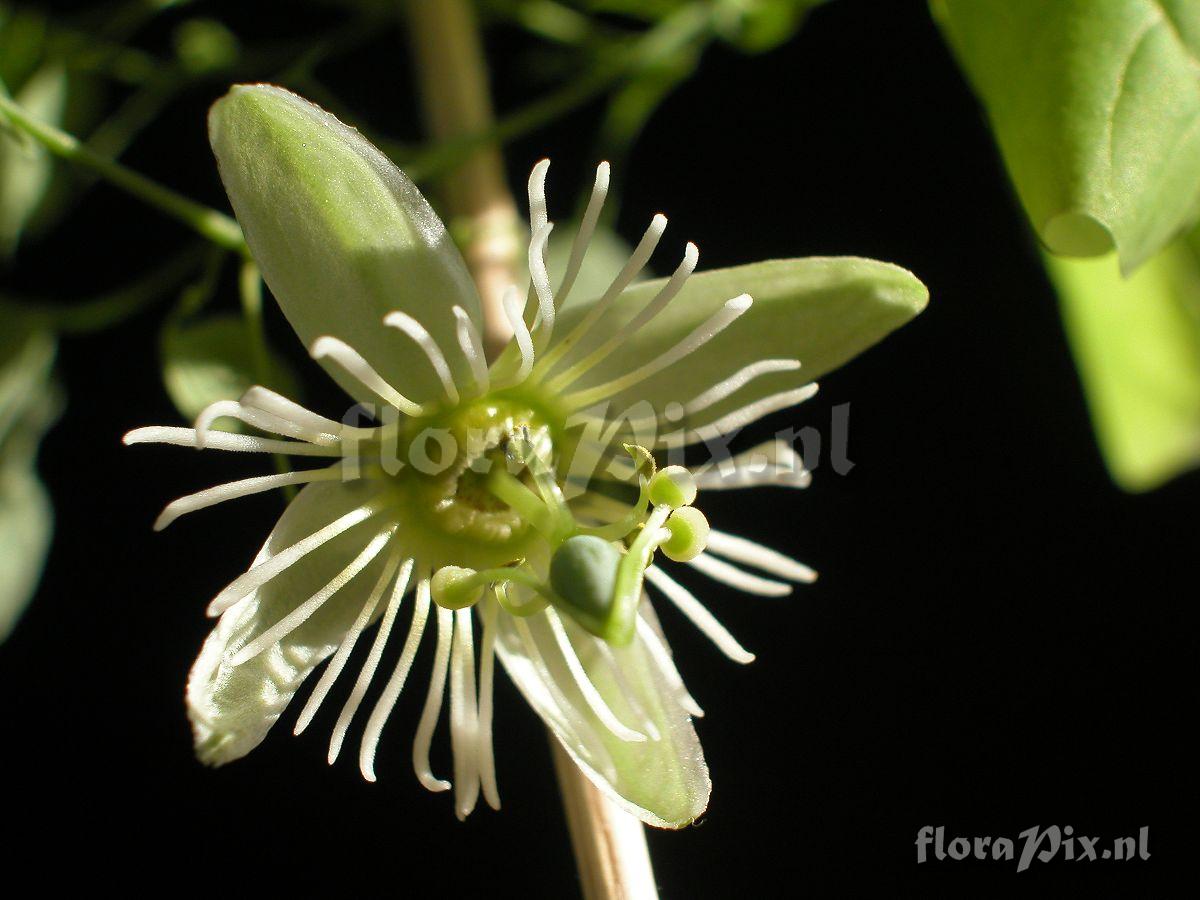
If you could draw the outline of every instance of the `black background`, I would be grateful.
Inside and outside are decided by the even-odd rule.
[[[762,540],[818,567],[822,580],[787,599],[754,599],[708,584],[705,600],[759,660],[745,669],[726,661],[674,613],[663,614],[685,678],[709,715],[697,725],[715,781],[710,811],[694,829],[649,836],[664,897],[851,895],[1056,889],[1145,893],[1188,853],[1193,758],[1184,726],[1194,718],[1192,610],[1200,479],[1193,473],[1146,497],[1120,494],[1103,472],[1049,286],[980,114],[921,3],[870,4],[839,0],[815,12],[800,37],[769,55],[749,58],[719,46],[653,120],[617,181],[625,188],[620,230],[632,238],[660,208],[673,218],[661,267],[694,239],[710,268],[774,256],[856,254],[897,262],[923,278],[933,297],[924,315],[825,381],[819,399],[760,425],[739,446],[793,423],[828,430],[833,405],[851,403],[848,476],[821,466],[808,492],[713,496],[704,507],[717,526]],[[165,501],[202,486],[258,472],[261,463],[165,448],[121,448],[120,434],[137,425],[178,421],[160,387],[154,345],[160,311],[106,337],[65,342],[60,373],[73,404],[45,444],[41,467],[56,497],[60,528],[39,597],[0,654],[0,767],[5,783],[5,853],[21,867],[36,847],[69,865],[41,870],[47,882],[76,876],[164,892],[265,887],[295,893],[340,879],[349,894],[570,897],[577,887],[542,728],[506,680],[499,681],[497,753],[504,812],[479,811],[459,825],[447,797],[427,794],[413,779],[407,754],[422,692],[404,697],[383,739],[379,785],[364,784],[349,757],[330,770],[323,761],[337,694],[303,738],[289,737],[294,711],[249,758],[215,771],[194,762],[181,698],[186,672],[208,628],[205,601],[248,563],[280,508],[268,495],[188,518],[160,536],[148,527]],[[188,236],[114,191],[98,187],[57,238],[30,249],[12,284],[67,298],[114,286]],[[1018,876],[1012,863],[915,863],[914,837],[922,825],[946,825],[948,835],[1007,835],[1050,823],[1109,838],[1150,825],[1150,861],[1039,865]],[[203,134],[203,111],[225,86],[192,91],[126,157],[132,165],[215,206],[226,207]],[[321,72],[368,121],[401,136],[418,134],[407,54],[398,30]],[[540,156],[551,155],[560,205],[595,162],[588,143],[600,108],[592,106],[508,149],[514,186]],[[336,9],[303,14],[280,4],[206,6],[249,36],[299,32],[339,21]],[[530,97],[540,80],[516,64],[533,41],[503,28],[489,35],[499,107],[509,110]],[[310,397],[339,402],[315,368],[306,368]]]

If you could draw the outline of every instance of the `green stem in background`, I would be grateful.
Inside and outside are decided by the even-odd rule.
[[[256,383],[269,387],[275,379],[272,362],[266,339],[263,318],[262,280],[259,268],[252,260],[245,260],[239,270],[238,283],[243,315],[250,340],[253,373]],[[274,454],[274,464],[278,473],[283,474],[293,471],[290,462],[286,455]],[[296,485],[286,485],[281,489],[286,502],[290,502],[298,492]]]
[[[510,114],[486,128],[476,129],[446,140],[412,158],[404,166],[406,173],[419,182],[439,177],[452,170],[474,151],[491,144],[503,144],[539,128],[597,97],[633,73],[662,59],[669,58],[710,36],[715,20],[714,12],[707,6],[690,5],[681,9],[623,47],[612,51],[612,55],[572,82]]]
[[[6,121],[19,131],[36,140],[52,154],[91,172],[186,225],[206,239],[226,249],[244,255],[248,252],[240,227],[232,218],[192,200],[108,158],[101,156],[73,136],[32,117],[18,104],[0,93],[0,121]]]
[[[0,313],[27,316],[55,331],[72,334],[88,334],[104,330],[122,322],[141,311],[155,301],[165,296],[191,273],[203,259],[205,247],[197,245],[175,256],[153,271],[127,286],[83,302],[72,304],[53,303],[0,296]]]

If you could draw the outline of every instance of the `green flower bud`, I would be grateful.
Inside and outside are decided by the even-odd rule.
[[[613,607],[616,576],[622,555],[613,544],[598,537],[587,535],[576,535],[566,540],[553,555],[549,570],[550,585],[560,602],[556,604],[588,631],[600,637],[604,637],[606,625]]]
[[[690,506],[696,498],[697,490],[695,479],[689,470],[681,466],[674,465],[666,467],[656,473],[649,483],[649,495],[651,503],[655,506],[667,506],[673,509]]]
[[[446,566],[435,572],[430,581],[430,596],[437,605],[447,609],[458,609],[472,606],[481,599],[485,585],[473,583],[472,579],[477,573],[472,569],[454,566]]]
[[[669,559],[678,562],[686,562],[694,558],[704,551],[710,530],[709,524],[703,513],[695,507],[688,506],[676,510],[667,521],[665,526],[671,533],[670,538],[658,547]]]

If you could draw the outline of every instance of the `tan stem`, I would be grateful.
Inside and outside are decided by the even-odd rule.
[[[483,338],[488,357],[493,358],[508,343],[512,333],[500,303],[504,290],[516,281],[521,246],[517,208],[505,182],[502,158],[498,147],[492,143],[475,151],[444,178],[440,187],[448,220],[453,231],[462,237],[463,254],[482,297],[484,318]],[[494,122],[486,69],[477,25],[471,4],[465,0],[409,0],[406,4],[425,121],[431,137],[439,142],[490,129]]]
[[[565,811],[585,900],[655,900],[658,895],[643,827],[640,821],[617,807],[588,780],[552,735],[550,739]]]

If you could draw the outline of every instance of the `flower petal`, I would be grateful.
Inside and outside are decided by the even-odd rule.
[[[691,823],[706,809],[711,787],[707,766],[689,715],[682,709],[679,689],[648,646],[643,632],[627,647],[610,647],[562,616],[572,646],[601,697],[619,720],[651,738],[644,741],[624,741],[604,726],[587,702],[558,650],[546,612],[521,620],[509,615],[498,616],[496,650],[510,677],[564,748],[593,783],[623,809],[655,827],[679,828]],[[538,656],[535,660],[519,630],[525,624]]]
[[[476,324],[480,325],[480,300],[460,254],[440,221],[413,183],[363,136],[316,106],[283,89],[268,85],[237,85],[211,108],[208,133],[223,181],[254,258],[290,323],[306,346],[322,335],[338,337],[359,352],[391,385],[418,402],[441,396],[441,384],[417,344],[394,330],[381,327],[384,314],[399,309],[421,323],[445,352],[456,346],[453,306],[461,306]],[[344,388],[362,402],[376,402],[376,398],[335,365],[323,363]],[[449,356],[456,376],[470,377],[466,361],[457,352]]]
[[[302,624],[270,648],[237,666],[232,662],[238,651],[305,602],[343,570],[383,527],[377,518],[353,527],[309,553],[222,615],[192,668],[187,684],[187,706],[199,759],[208,764],[221,765],[245,755],[262,741],[306,676],[337,647],[358,616],[384,564],[386,553],[381,554]],[[373,489],[366,483],[319,482],[305,487],[286,509],[256,561],[257,565],[373,498]]]
[[[800,360],[801,369],[766,373],[688,419],[672,421],[676,427],[695,428],[763,398],[808,384],[854,357],[915,316],[927,304],[928,290],[914,275],[898,266],[853,256],[775,260],[694,274],[666,309],[629,338],[620,349],[570,387],[572,391],[601,384],[664,354],[735,296],[749,293],[755,302],[736,322],[699,349],[651,378],[614,395],[608,416],[614,417],[646,400],[661,414],[669,403],[685,404],[744,367],[763,360]],[[598,322],[588,346],[596,346],[637,313],[666,283],[662,278],[627,288],[610,313]],[[587,304],[568,304],[558,334],[568,334],[571,323],[585,313]]]

